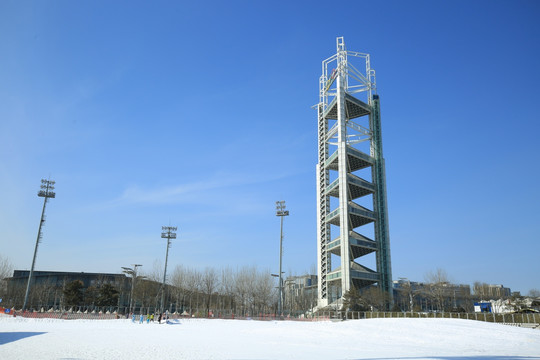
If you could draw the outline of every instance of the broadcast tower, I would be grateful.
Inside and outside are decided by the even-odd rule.
[[[375,284],[388,296],[388,304],[392,304],[392,283],[384,161],[382,147],[379,97],[376,93],[375,71],[371,69],[369,55],[347,50],[342,36],[337,41],[337,53],[322,62],[322,73],[319,84],[320,96],[318,107],[318,155],[317,174],[318,274],[318,306],[323,307],[336,302],[353,286],[359,289]]]

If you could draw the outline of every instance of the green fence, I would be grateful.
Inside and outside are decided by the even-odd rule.
[[[461,319],[510,324],[540,324],[540,313],[512,313],[506,314],[484,313],[471,313],[431,312],[427,313],[393,312],[359,312],[329,311],[323,311],[308,317],[314,320],[343,320],[360,319],[383,318],[440,318]]]
[[[257,314],[248,317],[225,312],[215,311],[209,318],[234,319],[275,320],[280,319],[285,320],[308,321],[320,321],[331,320],[336,321],[360,319],[389,318],[442,318],[471,320],[505,324],[531,327],[540,329],[540,313],[509,313],[505,314],[485,313],[463,313],[441,312],[392,312],[320,311],[312,315],[288,316],[280,317],[273,314]],[[60,310],[43,312],[31,311],[24,312],[20,311],[11,311],[10,315],[38,318],[83,319],[112,319],[131,318],[128,312],[119,312],[114,309],[104,308],[91,311],[84,311]],[[144,308],[142,312],[145,314],[151,314],[156,309]],[[181,316],[175,313],[168,314],[172,318],[183,318],[192,316]],[[194,314],[193,317],[209,317],[205,312],[200,314]],[[141,309],[136,309],[135,314],[141,314]]]

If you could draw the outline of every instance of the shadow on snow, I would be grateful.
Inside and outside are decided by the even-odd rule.
[[[356,360],[540,360],[540,357],[532,356],[500,356],[492,355],[494,356],[484,355],[479,356],[434,356],[412,357],[395,357],[387,358],[389,357],[379,358],[360,358]]]
[[[47,332],[0,332],[0,345],[6,344],[12,342],[23,339],[29,337],[44,334]]]

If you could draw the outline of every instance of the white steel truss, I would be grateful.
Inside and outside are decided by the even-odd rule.
[[[318,128],[317,196],[318,200],[317,222],[318,228],[318,306],[324,307],[338,300],[352,287],[361,288],[375,284],[388,295],[390,305],[392,301],[392,288],[384,158],[382,152],[379,97],[376,93],[375,71],[370,67],[370,55],[346,50],[343,37],[337,37],[337,53],[322,62],[322,74],[319,81]],[[360,263],[365,257],[375,252],[375,271]],[[372,226],[373,239],[361,234],[367,226]],[[339,257],[339,264],[332,264],[332,256]],[[357,202],[371,203],[371,210]],[[357,66],[352,63],[359,63],[363,66]]]

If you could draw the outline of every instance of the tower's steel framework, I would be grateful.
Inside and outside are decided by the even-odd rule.
[[[392,282],[386,192],[385,167],[382,149],[379,97],[376,93],[375,71],[370,69],[370,55],[346,50],[343,38],[339,37],[337,41],[337,53],[322,62],[322,74],[320,78],[320,100],[318,106],[318,138],[319,160],[317,165],[318,229],[318,307],[327,306],[340,298],[353,286],[359,289],[377,283],[380,289],[388,294],[390,303],[392,299]],[[375,271],[359,263],[371,260],[377,266]],[[353,63],[365,64],[365,72],[357,69]],[[365,102],[360,100],[359,96],[365,98]]]

